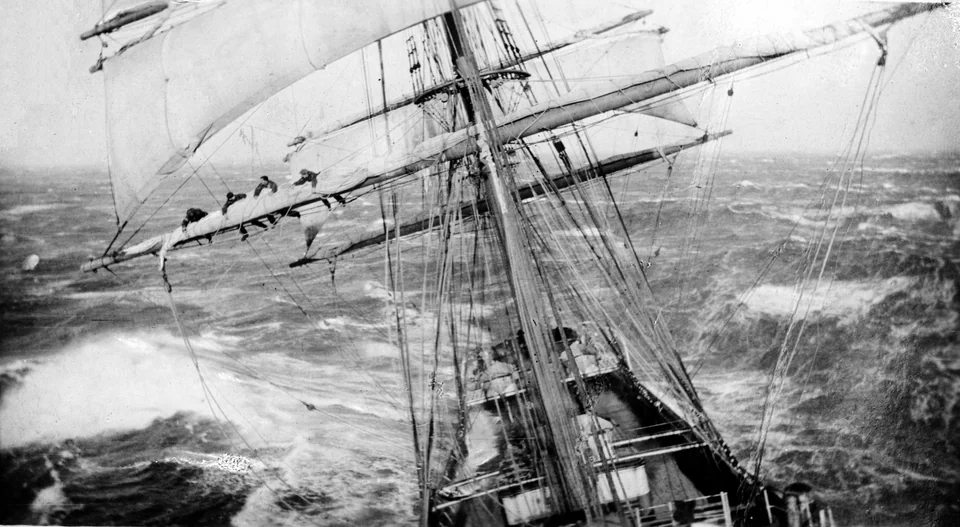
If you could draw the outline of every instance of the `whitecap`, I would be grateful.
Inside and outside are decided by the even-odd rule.
[[[54,468],[52,463],[49,459],[45,457],[45,465],[55,483],[39,491],[30,506],[30,511],[40,516],[39,524],[45,525],[50,523],[52,515],[69,509],[70,503],[63,490],[63,485],[58,472]]]
[[[357,346],[364,355],[369,358],[377,357],[394,358],[399,358],[400,354],[399,349],[394,345],[389,343],[368,341],[358,344]]]
[[[905,277],[895,277],[884,280],[858,281],[837,281],[821,283],[818,289],[813,291],[813,284],[802,292],[792,286],[762,285],[753,290],[744,301],[748,309],[779,316],[789,316],[796,311],[801,319],[807,313],[822,313],[826,315],[840,316],[848,320],[854,319],[864,314],[874,305],[890,294],[905,289],[915,282],[915,278]]]
[[[33,213],[40,212],[57,208],[60,205],[52,204],[33,204],[31,205],[20,205],[0,211],[0,214],[12,216],[20,216]]]
[[[393,325],[389,321],[384,321],[373,323],[362,322],[356,319],[341,316],[323,319],[327,327],[342,329],[348,327],[360,329],[375,329]]]
[[[911,202],[879,208],[879,212],[889,214],[895,219],[903,221],[938,221],[942,218],[934,206],[928,203]]]
[[[0,434],[5,448],[40,441],[58,441],[75,437],[87,437],[106,432],[147,427],[156,418],[167,417],[181,411],[209,414],[209,408],[195,367],[179,338],[169,334],[116,333],[101,335],[70,346],[62,352],[33,362],[16,387],[4,396],[0,409]],[[218,344],[195,336],[190,342],[199,350],[215,349]],[[205,373],[214,374],[207,360],[200,364]],[[244,394],[229,392],[233,402],[243,398]]]

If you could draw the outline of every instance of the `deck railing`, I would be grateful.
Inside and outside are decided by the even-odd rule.
[[[694,502],[693,517],[693,522],[707,522],[728,527],[733,527],[732,512],[727,493],[721,492],[720,494],[698,497],[685,502]],[[674,519],[674,514],[676,507],[673,502],[645,508],[634,508],[629,515],[634,524],[639,527],[664,527],[678,525]]]

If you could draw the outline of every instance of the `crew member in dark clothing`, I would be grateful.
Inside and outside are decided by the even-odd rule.
[[[254,191],[253,196],[258,197],[261,192],[265,189],[270,189],[274,193],[278,192],[278,187],[276,183],[270,181],[268,177],[265,175],[260,177],[261,181]]]
[[[298,186],[310,182],[313,188],[316,188],[318,174],[307,169],[300,170],[301,178],[294,182],[294,186]],[[338,192],[333,194],[327,194],[320,198],[321,201],[329,210],[331,207],[330,203],[324,198],[329,197],[333,197],[340,205],[347,205],[345,200]]]
[[[297,181],[293,183],[294,186],[298,186],[310,182],[312,187],[316,187],[318,173],[311,171],[307,169],[302,169],[300,172],[301,177]]]
[[[226,196],[226,201],[222,207],[222,212],[225,216],[229,207],[233,204],[237,202],[246,198],[246,194],[243,193],[235,194],[229,191]]]
[[[201,209],[195,208],[189,208],[186,213],[186,216],[183,220],[181,225],[184,232],[185,232],[188,224],[193,223],[198,221],[207,215],[207,213]]]

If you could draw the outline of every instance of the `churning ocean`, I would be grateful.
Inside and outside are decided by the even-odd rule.
[[[2,344],[0,362],[0,522],[29,524],[146,525],[391,525],[415,523],[416,479],[396,349],[387,338],[393,315],[377,250],[339,263],[334,284],[327,264],[291,270],[285,265],[302,254],[302,235],[293,220],[279,234],[253,239],[252,249],[231,235],[208,247],[172,253],[168,269],[177,307],[198,362],[196,367],[174,322],[154,257],[117,266],[114,273],[81,274],[79,265],[102,252],[113,233],[112,201],[105,173],[72,169],[24,170],[0,168],[0,263],[2,270]],[[763,472],[774,483],[808,482],[827,500],[844,525],[955,525],[960,515],[960,346],[960,155],[919,156],[878,155],[868,158],[840,215],[838,235],[820,292],[804,299],[813,306],[766,444]],[[710,414],[742,461],[754,452],[765,392],[794,305],[799,261],[825,219],[815,206],[832,159],[820,156],[725,155],[713,180],[709,212],[690,219],[687,195],[693,164],[678,165],[667,182],[663,165],[613,180],[653,285]],[[200,194],[189,192],[161,206],[153,228],[173,227]],[[376,207],[357,202],[336,229],[377,225]],[[23,270],[24,261],[34,253],[41,259],[35,269]],[[236,171],[252,185],[259,173]],[[680,238],[694,233],[697,244],[683,245]]]

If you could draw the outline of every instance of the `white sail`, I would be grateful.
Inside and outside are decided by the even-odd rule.
[[[499,135],[507,142],[533,136],[610,111],[631,106],[718,78],[731,73],[795,53],[832,45],[858,35],[866,36],[868,27],[886,25],[930,8],[923,6],[901,6],[869,14],[865,16],[797,34],[765,36],[736,46],[723,47],[679,62],[661,69],[622,79],[612,87],[602,91],[578,89],[560,97],[497,119]],[[412,149],[405,149],[358,164],[352,163],[329,167],[318,176],[315,188],[298,187],[282,189],[276,196],[241,215],[208,229],[206,223],[226,220],[215,213],[207,218],[203,229],[188,236],[172,235],[168,248],[183,240],[229,228],[236,228],[245,221],[292,207],[319,201],[321,196],[345,192],[398,178],[430,167],[441,161],[458,159],[479,151],[476,141],[479,127],[474,126],[459,131],[440,135],[424,141]],[[91,270],[159,250],[154,242],[137,244],[138,251],[129,249],[83,265],[84,270]],[[319,152],[307,148],[293,155],[290,162],[291,173],[297,174],[303,168],[314,170],[323,163]],[[183,162],[178,156],[174,161]]]
[[[135,46],[104,63],[111,172],[118,222],[128,220],[164,177],[182,166],[205,140],[249,110],[287,86],[334,61],[377,40],[449,10],[449,0],[426,0],[414,8],[404,3],[369,0],[253,0],[231,2]],[[462,7],[478,0],[457,0]]]
[[[551,83],[539,82],[530,86],[540,102],[575,89],[607,92],[612,88],[619,88],[622,81],[632,75],[661,68],[666,65],[662,49],[662,29],[643,29],[632,25],[599,35],[579,46],[566,49],[543,60],[529,61],[529,67],[533,78],[546,79],[552,77],[547,73],[551,71],[556,80]],[[674,100],[654,108],[645,109],[642,113],[674,121],[690,126],[698,125],[682,102]]]
[[[529,82],[528,90],[539,101],[545,101],[576,88],[599,94],[618,88],[621,81],[629,76],[661,68],[665,65],[662,49],[662,29],[640,29],[633,23],[598,34],[580,35],[579,43],[525,62],[524,66],[536,82]],[[425,140],[442,132],[443,128],[432,116],[415,105],[411,96],[404,105],[391,104],[389,115],[355,116],[346,121],[350,126],[335,122],[306,134],[307,142],[298,146],[296,156],[308,156],[311,160],[309,168],[316,172],[345,163],[354,165],[362,160],[368,161],[389,151],[414,148]],[[672,100],[638,112],[694,127],[696,122],[681,101]],[[633,150],[654,147],[656,142],[632,146]],[[556,77],[555,82],[547,82],[552,77]],[[425,105],[434,104],[428,100]]]
[[[631,25],[652,13],[650,10],[640,10],[615,21],[600,25],[590,29],[579,31],[570,36],[556,40],[550,46],[524,54],[517,60],[506,61],[499,66],[503,68],[512,68],[521,64],[528,63],[538,60],[545,55],[550,55],[593,39],[603,39],[606,33],[624,26]],[[383,107],[375,110],[371,108],[367,111],[325,123],[322,127],[311,131],[312,137],[320,137],[349,127],[390,112],[403,111],[411,107],[417,98],[415,94],[409,93],[402,97],[385,103]],[[430,85],[425,91],[436,88],[436,85]],[[632,71],[645,71],[635,67]],[[662,62],[657,66],[663,66]]]
[[[638,105],[644,101],[671,94],[692,86],[713,81],[726,75],[796,53],[838,44],[856,37],[870,38],[868,28],[889,24],[922,11],[924,6],[900,6],[800,33],[764,36],[733,46],[726,46],[678,62],[663,68],[613,80],[606,87],[588,86],[574,89],[567,93],[532,107],[527,107],[496,119],[496,123],[504,142],[514,141],[614,110]],[[479,152],[475,139],[479,133],[479,127],[472,127],[435,137],[421,143],[413,150],[395,152],[358,168],[334,166],[324,172],[317,187],[328,193],[349,191],[358,180],[367,185],[409,174],[428,167],[442,160],[456,159]],[[295,175],[303,169],[315,170],[325,164],[321,153],[307,146],[290,157],[290,171]]]

